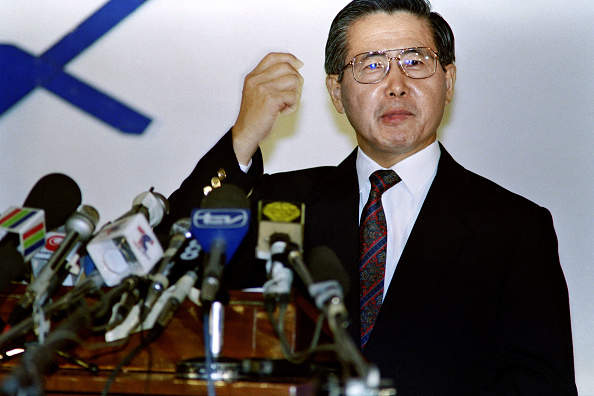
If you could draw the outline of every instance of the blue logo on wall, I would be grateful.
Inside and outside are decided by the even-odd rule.
[[[35,56],[13,45],[0,44],[0,101],[0,116],[36,88],[42,87],[52,92],[80,109],[125,133],[142,134],[150,123],[151,119],[62,70],[66,65],[146,1],[147,0],[111,0],[84,21],[73,31],[64,37],[40,56]]]

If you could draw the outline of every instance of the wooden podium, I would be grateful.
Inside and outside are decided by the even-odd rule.
[[[176,366],[182,361],[204,356],[204,342],[202,334],[202,313],[200,307],[186,300],[161,336],[146,349],[141,352],[128,364],[124,366],[110,387],[109,395],[196,395],[207,394],[207,382],[202,380],[176,378]],[[46,394],[61,395],[87,395],[100,394],[113,370],[127,354],[141,343],[142,334],[136,333],[123,345],[107,345],[100,333],[82,337],[82,343],[67,350],[67,355],[56,356],[57,369],[44,377],[44,387]],[[221,358],[278,361],[284,358],[279,342],[269,321],[260,292],[231,292],[230,301],[225,307],[224,324],[224,336]],[[217,395],[311,395],[316,393],[317,385],[312,375],[273,377],[262,376],[215,382]],[[297,302],[289,305],[285,317],[285,333],[292,349],[310,340],[301,341],[297,333],[298,322],[311,321],[308,316],[299,314]],[[24,290],[19,284],[0,296],[0,315],[5,320]],[[7,360],[0,360],[0,378],[5,379],[19,362],[19,357]]]

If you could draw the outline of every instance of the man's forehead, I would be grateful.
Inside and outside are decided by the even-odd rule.
[[[353,21],[348,27],[346,36],[347,52],[351,55],[368,51],[395,49],[381,47],[393,43],[401,43],[402,46],[426,46],[435,49],[434,39],[429,21],[423,18],[404,11],[394,12],[396,13],[377,12],[363,16]]]

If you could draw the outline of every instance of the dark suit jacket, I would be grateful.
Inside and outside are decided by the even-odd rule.
[[[556,237],[550,212],[463,168],[441,147],[441,156],[436,176],[401,257],[364,354],[368,359],[379,367],[383,377],[393,378],[398,395],[576,395],[567,287],[559,262]],[[315,246],[326,245],[336,252],[351,279],[351,296],[346,301],[352,323],[349,330],[357,346],[359,342],[358,273],[358,210],[359,190],[355,166],[356,150],[337,167],[322,167],[264,176],[260,152],[255,155],[249,175],[240,171],[232,149],[231,137],[229,132],[198,164],[193,172],[170,198],[172,213],[168,224],[199,206],[203,188],[222,166],[227,172],[227,182],[243,187],[255,204],[260,199],[299,201],[306,204],[304,255]],[[230,279],[247,279],[246,274],[263,273],[258,264],[244,258],[227,272]],[[253,231],[244,243],[244,253],[252,258],[256,235]]]

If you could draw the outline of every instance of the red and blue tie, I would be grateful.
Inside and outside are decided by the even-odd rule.
[[[363,350],[370,336],[376,318],[382,303],[386,255],[387,236],[386,221],[381,199],[382,194],[401,180],[399,176],[392,170],[379,170],[370,175],[371,189],[369,199],[362,212],[359,232],[360,240],[360,264],[359,268],[360,282],[360,308],[361,330],[361,349]]]

